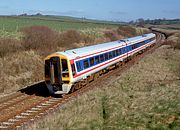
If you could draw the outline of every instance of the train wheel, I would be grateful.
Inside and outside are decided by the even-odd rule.
[[[131,55],[131,59],[134,59],[134,55],[135,54]]]
[[[76,88],[75,90],[75,85],[73,85],[70,90],[70,94],[71,93],[75,92]]]
[[[81,88],[81,83],[77,83],[75,86],[75,90],[77,90]]]
[[[121,61],[121,66],[124,66],[125,62],[123,61]]]
[[[97,80],[99,77],[99,73],[95,73],[94,76],[94,80]]]

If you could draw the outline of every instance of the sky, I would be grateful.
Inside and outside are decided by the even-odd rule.
[[[41,13],[45,15],[61,15],[66,16],[83,17],[93,19],[105,20],[122,21],[128,22],[129,21],[139,19],[137,18],[150,19],[165,18],[169,19],[180,18],[180,0],[0,0],[0,15],[18,15],[23,13],[32,14]]]

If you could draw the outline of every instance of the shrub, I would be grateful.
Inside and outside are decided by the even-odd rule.
[[[105,31],[104,34],[105,37],[110,39],[112,41],[118,40],[116,32],[112,31]]]
[[[179,36],[175,45],[174,44],[174,49],[180,49],[180,34]]]
[[[23,48],[20,41],[15,39],[5,38],[0,38],[0,57],[4,57],[6,55],[14,53],[18,51],[23,50]]]
[[[173,49],[180,49],[180,37],[178,38],[176,39],[178,40],[167,40],[163,43],[166,45],[170,45]]]
[[[77,47],[77,44],[82,43],[90,43],[94,42],[94,39],[91,37],[85,34],[79,32],[75,30],[69,30],[67,31],[62,33],[58,36],[58,40],[57,42],[59,47],[64,47],[68,49]]]
[[[89,35],[85,34],[81,34],[83,44],[84,43],[91,43],[91,44],[95,42],[95,37],[93,37]]]
[[[136,29],[132,27],[128,26],[119,26],[117,30],[117,34],[120,35],[127,37],[130,37],[138,35],[137,34]]]
[[[61,46],[66,47],[70,47],[74,46],[75,43],[80,43],[82,39],[81,38],[81,34],[75,30],[69,30],[60,34],[58,39],[59,39],[58,41],[58,45]]]
[[[47,48],[52,48],[56,46],[56,43],[57,33],[52,30],[49,28],[45,26],[33,26],[29,27],[26,27],[19,30],[25,34],[25,35],[22,40],[23,40],[22,44],[26,50],[34,49],[36,50],[40,49],[41,50]]]

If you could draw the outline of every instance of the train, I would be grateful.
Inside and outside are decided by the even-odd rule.
[[[72,92],[84,86],[90,82],[96,79],[114,67],[116,67],[122,65],[127,59],[132,57],[140,52],[141,52],[147,48],[148,48],[156,43],[156,35],[153,33],[149,33],[147,34],[142,34],[144,35],[134,37],[100,44],[74,49],[58,52],[53,53],[49,55],[44,59],[45,63],[45,82],[48,89],[51,94],[67,94]]]

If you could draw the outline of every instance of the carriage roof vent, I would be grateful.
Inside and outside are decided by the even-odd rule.
[[[76,52],[72,51],[74,54],[78,54]]]
[[[148,35],[144,34],[143,33],[142,37],[146,37]]]
[[[118,43],[123,42],[127,42],[124,40],[119,40]]]

